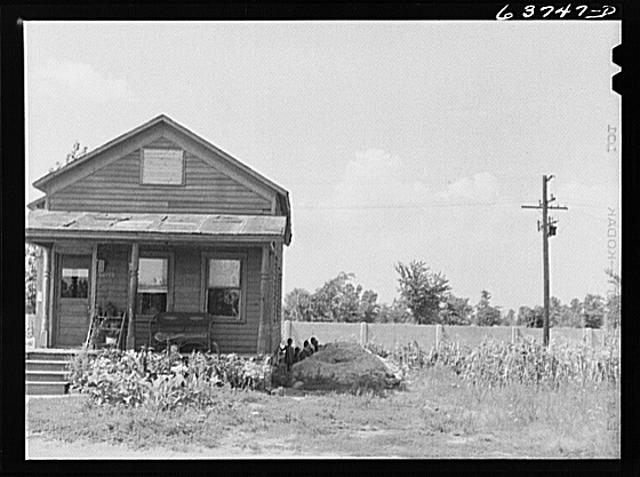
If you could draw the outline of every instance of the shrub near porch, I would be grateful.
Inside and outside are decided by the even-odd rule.
[[[265,390],[270,388],[271,374],[271,366],[267,358],[243,358],[235,354],[225,355],[212,355],[193,352],[186,360],[178,353],[165,354],[129,351],[106,350],[92,358],[87,354],[79,354],[71,365],[72,388],[87,394],[97,404],[123,404],[133,406],[148,404],[155,408],[162,410],[172,409],[181,405],[194,405],[202,408],[216,402],[220,386],[238,389]]]

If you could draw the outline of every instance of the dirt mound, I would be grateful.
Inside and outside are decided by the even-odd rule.
[[[300,389],[346,391],[367,390],[380,391],[398,386],[400,381],[379,358],[355,343],[336,342],[328,344],[311,356],[293,365],[291,369],[292,382],[299,383]]]

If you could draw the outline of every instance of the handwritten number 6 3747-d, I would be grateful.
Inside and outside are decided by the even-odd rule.
[[[568,3],[565,7],[557,8],[552,5],[537,7],[534,5],[528,5],[524,7],[520,13],[520,17],[526,19],[534,17],[541,18],[546,18],[553,15],[553,18],[563,18],[568,15],[575,18],[593,19],[606,17],[616,12],[616,7],[605,5],[600,8],[595,8],[584,5],[578,5],[574,7]],[[514,13],[510,11],[508,3],[496,15],[496,20],[508,20],[514,17]]]

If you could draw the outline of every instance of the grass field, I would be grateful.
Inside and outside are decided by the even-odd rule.
[[[599,383],[584,387],[565,387],[558,391],[536,391],[531,387],[516,385],[495,389],[469,386],[447,368],[434,367],[423,370],[408,382],[407,390],[394,392],[386,396],[339,394],[308,394],[304,396],[280,396],[250,391],[234,391],[221,389],[219,403],[205,412],[181,407],[172,411],[154,411],[144,407],[94,406],[83,396],[60,399],[31,399],[28,406],[28,438],[84,443],[103,443],[123,446],[141,451],[152,448],[206,457],[209,453],[219,455],[275,456],[284,455],[314,456],[392,456],[422,458],[472,457],[505,458],[541,457],[554,458],[619,458],[619,389],[611,384]]]

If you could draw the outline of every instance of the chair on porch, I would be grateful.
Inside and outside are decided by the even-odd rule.
[[[209,352],[213,349],[218,350],[218,346],[212,339],[212,334],[211,330],[212,318],[208,313],[196,312],[162,312],[155,315],[149,323],[148,346],[157,351],[168,350],[171,344],[177,345],[180,352],[188,352],[195,350]]]

